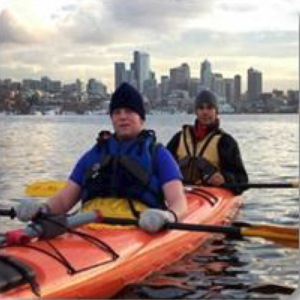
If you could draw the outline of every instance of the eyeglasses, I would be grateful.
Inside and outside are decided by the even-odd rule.
[[[216,108],[212,105],[200,105],[198,108],[198,109],[203,110],[205,109],[210,110]]]

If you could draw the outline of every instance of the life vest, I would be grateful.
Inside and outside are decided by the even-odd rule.
[[[185,183],[192,184],[202,179],[205,174],[203,174],[203,170],[200,170],[199,166],[201,162],[200,158],[206,159],[216,170],[220,170],[220,162],[217,145],[222,135],[222,131],[219,129],[214,130],[207,134],[207,135],[204,139],[194,142],[191,131],[193,130],[193,127],[188,125],[184,125],[180,137],[179,145],[177,151],[177,157],[178,161]]]
[[[157,149],[159,145],[155,143],[156,138],[153,131],[143,130],[135,140],[127,141],[117,140],[114,134],[96,147],[99,154],[99,161],[91,166],[86,172],[83,186],[82,201],[83,205],[89,200],[97,198],[127,198],[130,204],[134,200],[138,200],[150,207],[164,209],[166,206],[163,197],[162,189],[159,185],[158,179],[153,170],[153,166]]]
[[[140,201],[136,200],[131,200],[120,198],[97,198],[91,200],[84,203],[81,209],[82,212],[92,211],[97,210],[95,211],[100,211],[103,216],[108,217],[118,218],[133,219],[138,219],[140,213],[150,208]],[[117,225],[113,224],[113,225],[101,223],[88,223],[87,227],[94,229],[107,228],[112,228],[110,227],[121,229],[126,229],[131,228],[136,226],[128,225],[129,226],[121,225]],[[133,212],[132,207],[135,207]]]

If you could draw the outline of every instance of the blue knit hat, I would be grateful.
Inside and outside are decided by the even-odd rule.
[[[141,118],[141,119],[145,120],[145,111],[143,101],[143,99],[141,95],[134,87],[129,84],[125,82],[124,82],[116,89],[111,98],[110,107],[109,106],[110,115],[112,115],[114,110],[118,108],[129,108],[137,113]]]

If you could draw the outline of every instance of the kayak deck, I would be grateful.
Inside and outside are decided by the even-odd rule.
[[[104,228],[95,230],[85,226],[78,231],[99,239],[110,247],[120,256],[111,262],[111,255],[77,235],[67,233],[51,240],[51,244],[56,248],[75,270],[83,270],[70,275],[65,265],[48,255],[33,249],[22,246],[9,247],[1,249],[1,253],[16,257],[23,261],[35,270],[37,282],[39,284],[41,297],[50,298],[110,298],[128,284],[140,281],[153,272],[177,260],[197,247],[212,235],[206,232],[195,232],[172,230],[168,230],[154,235],[148,234],[134,227],[124,229],[117,227]],[[238,211],[241,201],[241,197],[234,196],[231,192],[222,189],[212,188],[201,188],[187,193],[188,205],[188,212],[181,222],[199,224],[224,225],[230,223]],[[33,298],[37,297],[32,291],[28,283],[0,294],[0,297],[27,298]],[[47,241],[37,241],[30,244],[54,254]],[[100,266],[94,265],[103,264]]]

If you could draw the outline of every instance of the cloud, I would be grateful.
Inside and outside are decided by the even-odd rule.
[[[200,63],[205,58],[211,59],[216,69],[222,71],[226,69],[237,70],[245,70],[250,64],[258,68],[269,65],[270,70],[279,61],[283,63],[272,69],[273,74],[277,74],[282,65],[286,65],[285,74],[290,71],[293,75],[297,58],[297,27],[290,29],[293,25],[289,18],[291,10],[277,9],[270,13],[268,1],[262,0],[263,4],[256,5],[248,0],[244,0],[241,4],[240,0],[128,0],[65,0],[60,3],[49,0],[45,0],[45,4],[36,1],[24,2],[18,1],[18,5],[10,6],[10,10],[4,10],[0,16],[0,43],[6,47],[1,47],[0,56],[1,76],[16,77],[20,67],[19,78],[27,78],[46,75],[65,81],[69,79],[94,77],[102,80],[106,83],[113,81],[114,61],[132,62],[132,52],[137,49],[151,54],[151,68],[159,74],[168,74],[171,68],[186,62],[193,67],[194,75],[198,76]],[[270,18],[276,20],[278,22],[270,22]]]
[[[68,40],[74,43],[81,44],[87,44],[106,45],[115,41],[115,30],[113,23],[109,17],[109,13],[106,12],[103,7],[102,1],[86,1],[77,6],[73,5],[71,9],[62,8],[63,13],[60,17],[56,16],[57,20],[57,31]]]
[[[212,55],[235,56],[254,56],[280,58],[289,57],[296,57],[297,53],[298,33],[294,31],[287,30],[279,31],[241,32],[240,33],[220,32],[209,30],[191,30],[183,34],[180,41],[176,41],[176,43],[169,45],[167,51],[177,51],[181,44],[185,42],[186,46],[184,49],[193,56],[197,54],[207,56]]]
[[[242,13],[249,12],[253,12],[258,10],[258,5],[251,2],[245,3],[245,0],[242,4],[240,0],[238,1],[234,1],[230,0],[232,1],[220,1],[218,4],[218,9],[222,10],[226,12]]]
[[[135,28],[153,30],[161,29],[163,34],[164,30],[168,31],[175,28],[182,27],[183,23],[191,18],[197,18],[204,14],[209,13],[211,10],[212,4],[216,1],[194,1],[172,0],[150,0],[152,1],[137,0],[122,2],[122,8],[120,9],[121,0],[112,0],[107,2],[107,7],[111,12],[115,21],[129,28]]]
[[[25,25],[20,22],[9,10],[3,10],[0,15],[0,44],[12,43],[13,44],[28,44],[33,43],[37,41],[37,36],[35,35],[27,29]]]
[[[153,0],[149,1],[141,0],[122,1],[118,0],[102,1],[91,0],[84,2],[77,6],[73,5],[69,11],[63,8],[63,12],[58,24],[59,31],[67,38],[76,43],[81,43],[101,45],[106,45],[116,43],[149,43],[152,39],[156,39],[157,35],[164,36],[170,35],[175,36],[184,28],[184,23],[192,18],[199,18],[201,15],[209,12],[214,1],[192,1],[188,2],[180,0]],[[60,18],[56,13],[55,18]]]
[[[61,10],[63,11],[67,11],[68,12],[73,11],[77,9],[78,5],[72,4],[73,5],[68,5],[62,6]]]

